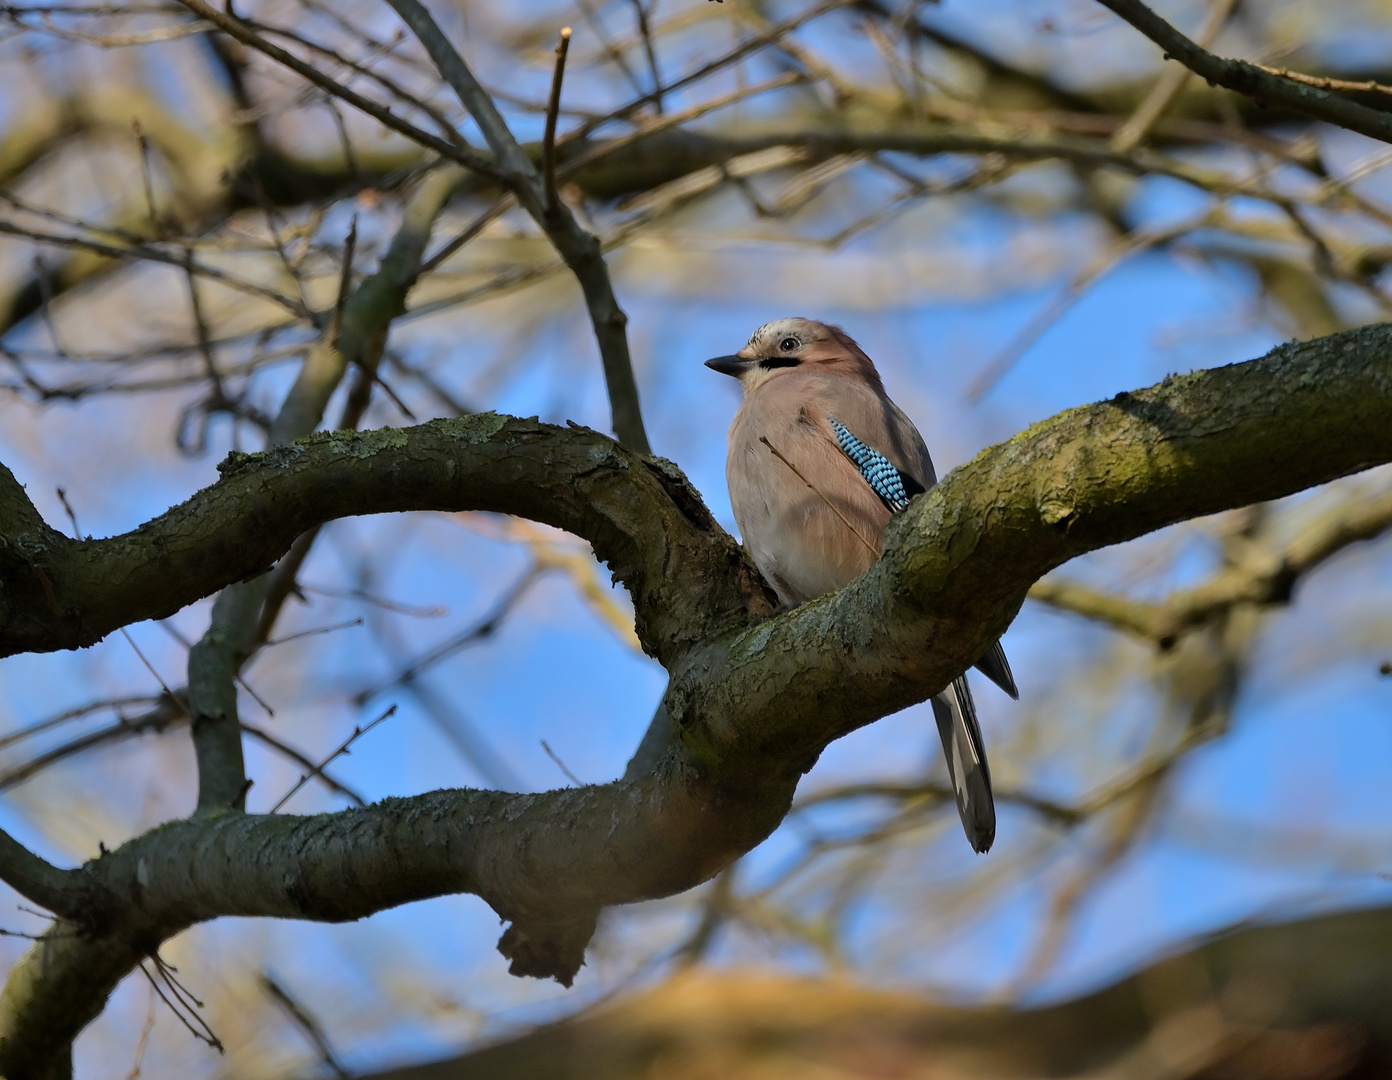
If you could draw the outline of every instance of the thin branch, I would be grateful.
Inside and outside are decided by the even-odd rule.
[[[56,489],[56,493],[72,526],[74,539],[81,539],[81,532],[75,512],[71,504],[63,487],[59,486]]]
[[[187,719],[186,711],[180,702],[171,697],[163,696],[155,708],[135,718],[121,718],[117,723],[96,730],[38,755],[28,761],[0,772],[0,791],[5,791],[31,778],[52,765],[100,745],[129,738],[149,731],[160,732]]]
[[[605,57],[614,63],[635,92],[641,94],[645,92],[642,84],[625,56],[623,49],[617,46],[608,36],[603,22],[596,12],[590,0],[574,0],[580,9],[589,27],[591,33],[599,43]]]
[[[264,990],[285,1012],[315,1048],[321,1060],[339,1080],[348,1080],[351,1076],[336,1056],[321,1026],[305,1007],[297,1001],[277,982],[264,971],[259,974],[259,980]]]
[[[391,600],[374,595],[362,589],[337,589],[300,582],[297,587],[301,592],[311,593],[335,598],[356,600],[392,612],[416,618],[437,618],[446,615],[449,609],[442,605],[417,606]]]
[[[435,151],[445,158],[473,171],[500,181],[505,179],[495,164],[467,146],[446,141],[397,116],[388,108],[361,96],[279,47],[267,41],[241,20],[217,10],[203,0],[177,0],[183,5],[230,36],[284,65],[333,96],[345,101],[376,119],[385,126]]]
[[[225,1052],[223,1046],[211,1029],[195,1009],[184,1002],[171,978],[157,955],[150,957],[156,965],[157,971],[175,997],[172,1002],[154,976],[147,970],[143,961],[138,966],[160,998],[191,1034],[198,1040],[206,1043],[221,1054]]]
[[[815,791],[799,798],[790,810],[790,814],[802,813],[817,806],[863,799],[885,799],[899,802],[926,800],[935,803],[950,804],[954,799],[953,788],[948,784],[931,781],[908,783],[872,782],[839,785]],[[1085,816],[1080,808],[1028,793],[1006,789],[993,791],[993,798],[997,803],[1023,806],[1058,824],[1071,827]]]
[[[6,221],[0,221],[0,234],[9,235],[52,246],[91,252],[114,260],[137,259],[155,262],[187,270],[241,292],[274,302],[302,318],[314,321],[315,317],[301,302],[270,288],[204,264],[171,254],[147,244],[133,245],[124,248],[80,237],[51,234],[23,228]]]
[[[972,404],[979,402],[1078,301],[1102,278],[1130,257],[1171,243],[1178,238],[1212,223],[1215,219],[1214,211],[1206,210],[1198,216],[1173,225],[1156,229],[1137,230],[1123,237],[1070,282],[1053,301],[1031,319],[981,370],[967,387],[966,398]]]
[[[137,1042],[132,1067],[126,1076],[125,1080],[138,1080],[141,1074],[149,1038],[155,1024],[156,1014],[155,1004],[156,996],[151,987],[148,999],[147,1015]]]
[[[1115,595],[1066,578],[1051,577],[1035,583],[1030,592],[1031,599],[1105,623],[1169,649],[1181,634],[1240,604],[1272,605],[1288,603],[1298,581],[1348,546],[1376,538],[1392,527],[1392,489],[1374,497],[1354,496],[1306,527],[1282,551],[1257,550],[1201,585],[1177,593],[1161,602],[1148,602]]]
[[[996,790],[992,795],[997,803],[1021,806],[1058,825],[1072,828],[1102,812],[1170,768],[1192,750],[1212,740],[1227,729],[1221,724],[1207,724],[1192,728],[1170,749],[1146,759],[1099,787],[1076,803],[1065,803],[1029,792],[1007,789]],[[930,781],[903,784],[880,782],[851,783],[818,790],[800,798],[794,803],[790,813],[801,813],[818,806],[867,798],[886,799],[900,802],[925,799],[950,805],[954,798],[952,786]]]
[[[292,641],[311,636],[316,636],[363,625],[363,619],[359,617],[354,619],[321,627],[304,630],[289,634],[283,637],[265,641],[263,647],[270,648]]]
[[[396,82],[366,64],[355,61],[331,48],[316,42],[288,28],[265,23],[252,19],[245,19],[245,24],[256,31],[286,38],[341,65],[357,74],[375,82],[390,93],[431,118],[440,130],[441,136],[459,145],[464,145],[461,137],[444,114],[425,99],[416,96]],[[380,51],[386,51],[386,43],[372,42],[373,48]],[[367,36],[355,31],[358,36],[368,41]]]
[[[1392,142],[1392,114],[1362,105],[1286,75],[1277,75],[1244,60],[1218,58],[1187,37],[1139,0],[1097,0],[1163,49],[1167,58],[1174,59],[1208,81],[1243,94],[1269,105],[1277,105],[1384,142]]]
[[[318,766],[304,754],[263,729],[242,722],[240,726],[242,731],[266,745],[276,752],[294,761],[334,792],[343,795],[356,805],[365,807],[366,801],[362,796],[327,773],[322,766]]]
[[[571,34],[570,27],[562,27],[559,36],[559,42],[555,51],[555,62],[546,116],[542,149],[543,173],[545,184],[547,214],[556,214],[558,205],[558,198],[555,169],[555,146],[556,126],[560,105],[562,84]]]
[[[617,302],[599,241],[580,226],[568,207],[560,200],[549,210],[541,179],[494,104],[452,44],[419,0],[388,0],[393,8],[418,38],[440,72],[479,127],[504,172],[504,182],[545,233],[581,285],[601,356],[612,413],[613,430],[622,444],[640,453],[650,454],[625,329],[627,318]]]
[[[138,120],[132,120],[132,127],[138,144],[144,190],[152,236],[158,239],[162,237],[163,229],[156,205],[150,157],[150,143]]]
[[[269,717],[274,717],[275,711],[268,703],[250,684],[239,670],[235,676],[235,681]],[[156,620],[157,625],[186,650],[192,650],[194,644],[186,637],[167,619]],[[185,690],[174,696],[181,702],[187,701],[187,694]],[[168,694],[173,693],[166,687],[164,691]]]
[[[516,198],[510,191],[502,195],[472,221],[458,234],[452,238],[437,251],[422,263],[421,272],[422,276],[432,272],[469,242],[478,236],[490,225],[516,204]],[[458,411],[459,416],[468,410]]]
[[[661,115],[663,111],[662,97],[663,89],[659,67],[649,21],[649,12],[643,0],[630,0],[635,12],[639,32],[642,40],[652,82],[651,94],[656,114]]]
[[[1327,90],[1347,92],[1367,92],[1392,95],[1392,86],[1384,85],[1373,80],[1355,81],[1313,75],[1260,64],[1255,66],[1273,75]]]
[[[585,786],[584,782],[579,779],[565,764],[562,760],[552,749],[547,742],[543,739],[540,744],[546,754],[557,766],[566,777],[579,788]]]
[[[1127,152],[1144,141],[1183,90],[1192,74],[1184,66],[1176,65],[1165,69],[1140,104],[1112,136],[1111,145],[1120,152]],[[1212,43],[1235,9],[1237,0],[1213,0],[1197,39],[1199,46],[1206,48]]]
[[[543,568],[533,562],[510,587],[506,589],[483,616],[468,627],[413,658],[388,678],[357,691],[350,700],[359,707],[393,687],[408,685],[439,663],[462,650],[491,638],[543,574]]]
[[[93,702],[64,711],[46,719],[24,727],[0,737],[0,749],[4,749],[21,741],[93,713],[110,709],[118,709],[128,706],[150,704],[159,700],[158,695],[133,695]]]
[[[349,754],[351,744],[397,712],[397,706],[393,704],[365,727],[355,726],[348,738],[319,764],[310,766],[310,772],[302,775],[295,785],[272,807],[269,813],[274,815],[287,802],[313,777],[323,777],[323,769],[339,757]]]
[[[344,243],[338,287],[330,325],[326,337],[329,342],[336,343],[342,326],[343,311],[350,291],[354,256],[357,238],[357,215],[353,214]]]
[[[211,335],[192,267],[193,253],[191,248],[185,248],[184,270],[189,293],[191,314],[199,350],[204,362],[204,369],[211,386],[211,401],[213,405],[220,406],[228,401],[221,375],[218,370]],[[302,289],[300,295],[303,302],[304,296]]]
[[[713,74],[737,63],[749,55],[775,44],[794,30],[831,12],[856,4],[861,0],[823,0],[823,2],[769,26],[760,33],[743,40],[737,47],[717,59],[713,60],[666,84],[662,91],[668,94],[703,80]],[[628,119],[655,100],[655,94],[649,93],[641,95],[619,108],[579,125],[559,141],[560,145],[584,139],[593,131],[613,121]]]

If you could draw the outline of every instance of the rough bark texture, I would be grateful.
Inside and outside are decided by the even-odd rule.
[[[774,619],[770,594],[673,465],[627,451],[597,433],[488,414],[399,430],[323,435],[224,462],[222,480],[131,533],[105,540],[71,541],[43,525],[11,475],[0,473],[0,640],[5,652],[80,647],[125,623],[166,614],[232,581],[262,572],[304,529],[343,515],[422,509],[503,511],[546,522],[586,537],[633,594],[641,642],[672,674],[665,702],[677,740],[652,773],[636,781],[533,795],[450,790],[317,817],[253,817],[232,810],[165,825],[84,866],[78,879],[88,900],[18,964],[0,1001],[0,1072],[12,1079],[53,1074],[68,1045],[135,960],[190,923],[231,914],[342,920],[441,892],[475,891],[512,923],[500,945],[516,973],[572,979],[602,907],[681,891],[709,877],[771,832],[786,811],[798,779],[830,741],[939,690],[1007,627],[1033,581],[1072,557],[1182,520],[1284,495],[1392,459],[1392,328],[1378,326],[1275,350],[1260,360],[1180,377],[1046,420],[958,469],[893,523],[880,564],[843,590]],[[25,879],[1,858],[0,871],[14,885]]]

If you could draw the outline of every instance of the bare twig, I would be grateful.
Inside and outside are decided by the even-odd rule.
[[[1068,286],[985,365],[968,386],[965,396],[970,403],[979,402],[1014,366],[1046,332],[1099,280],[1131,256],[1172,242],[1179,237],[1209,224],[1213,219],[1213,212],[1206,210],[1195,218],[1162,228],[1136,231],[1124,237],[1070,282]]]
[[[343,310],[349,294],[351,283],[353,264],[357,238],[357,214],[350,220],[350,226],[344,243],[337,294],[329,329],[325,340],[336,344],[342,324]]]
[[[643,0],[631,0],[649,68],[652,84],[651,96],[657,114],[661,115],[663,111],[662,96],[663,90],[660,72],[650,25],[649,12]]]
[[[833,11],[854,5],[860,0],[823,0],[825,1],[769,26],[760,33],[743,40],[738,46],[717,59],[713,60],[666,84],[662,91],[668,94],[703,80],[713,74],[738,63],[749,55],[778,42],[794,30]],[[561,144],[583,139],[596,129],[615,120],[628,119],[653,102],[655,96],[650,93],[641,95],[619,108],[579,125],[560,140]]]
[[[351,1075],[344,1067],[334,1053],[322,1027],[307,1009],[295,999],[265,971],[259,973],[259,980],[264,990],[285,1012],[298,1028],[302,1031],[318,1053],[321,1061],[341,1080],[347,1080]]]
[[[552,749],[544,738],[540,743],[544,751],[558,767],[567,778],[578,787],[585,786],[583,782],[571,772],[559,756]]]
[[[294,761],[303,768],[310,770],[311,774],[331,790],[346,797],[356,805],[361,806],[367,805],[365,799],[355,791],[328,774],[322,767],[317,767],[307,756],[263,729],[242,722],[240,726],[242,731],[261,742],[276,752]]]
[[[101,700],[73,708],[0,737],[0,749],[4,749],[21,741],[93,713],[109,709],[119,709],[127,706],[151,704],[159,699],[155,695],[133,695],[124,697]]]
[[[148,995],[147,1015],[137,1042],[132,1066],[125,1080],[138,1080],[142,1071],[145,1054],[150,1036],[155,1022],[156,1012],[155,1004],[156,997],[152,987]]]
[[[355,693],[351,700],[359,707],[389,689],[410,684],[436,664],[464,649],[492,637],[512,611],[541,577],[544,569],[535,563],[526,569],[512,586],[503,592],[481,619],[409,661],[392,675]]]
[[[211,401],[213,405],[220,406],[228,401],[221,376],[217,368],[211,333],[204,313],[195,275],[192,268],[193,253],[191,248],[185,248],[184,270],[189,293],[191,314],[200,353],[203,359],[205,372],[211,385]],[[305,296],[301,290],[301,301]]]
[[[442,605],[419,606],[411,605],[377,596],[360,589],[337,589],[300,582],[298,585],[299,591],[337,598],[357,600],[386,610],[416,618],[438,618],[448,613],[448,608]]]
[[[207,265],[172,254],[147,244],[133,245],[124,248],[80,237],[51,234],[23,228],[6,221],[0,221],[0,234],[10,235],[57,247],[88,251],[116,260],[131,258],[156,262],[188,270],[236,290],[276,303],[302,318],[314,321],[314,314],[299,301],[286,296],[278,291]]]
[[[463,146],[461,137],[445,115],[428,101],[415,95],[395,81],[366,64],[354,60],[335,50],[287,28],[265,23],[254,19],[244,19],[247,26],[259,32],[285,38],[340,65],[376,83],[393,95],[431,118],[440,130],[441,137]],[[387,51],[388,43],[374,41],[360,30],[353,30],[354,35],[371,44],[379,53]]]
[[[275,711],[265,700],[249,683],[239,670],[234,677],[236,682],[268,716],[274,717]],[[157,620],[156,624],[170,636],[187,650],[192,650],[193,644],[168,620]],[[186,701],[186,694],[178,697],[179,702]]]
[[[76,515],[67,497],[67,493],[61,485],[56,488],[56,493],[63,507],[73,529],[73,535],[75,539],[81,539],[81,532]]]
[[[203,0],[179,0],[184,6],[237,40],[261,52],[287,67],[333,96],[345,101],[376,119],[385,126],[435,151],[445,158],[473,171],[500,181],[504,178],[495,164],[465,145],[444,140],[397,116],[388,108],[361,96],[279,47],[267,41],[246,23],[214,8]]]
[[[1286,75],[1277,75],[1247,61],[1217,57],[1187,37],[1139,0],[1097,0],[1162,48],[1167,57],[1174,59],[1208,81],[1246,95],[1269,105],[1279,105],[1384,142],[1392,142],[1392,114],[1362,105]]]
[[[555,139],[565,65],[571,34],[570,27],[563,27],[560,31],[546,117],[542,153],[547,212],[552,215],[557,212],[558,198],[555,168]]]
[[[613,429],[621,444],[642,453],[650,453],[625,331],[627,318],[617,301],[598,239],[582,228],[562,201],[549,211],[541,179],[494,104],[420,0],[388,0],[391,5],[421,42],[441,73],[480,128],[503,170],[503,181],[546,234],[581,285],[601,355],[613,419]]]
[[[139,147],[144,191],[152,236],[158,239],[162,237],[163,229],[157,209],[154,193],[149,141],[138,120],[132,120],[132,127]]]
[[[483,232],[490,224],[516,204],[515,196],[510,192],[502,195],[472,221],[458,234],[452,238],[437,251],[422,263],[421,274],[426,275],[433,271],[465,245]]]
[[[156,954],[151,956],[159,975],[174,996],[174,1001],[171,1000],[154,976],[148,971],[143,961],[138,966],[160,998],[193,1036],[221,1053],[225,1052],[222,1044],[195,1008],[184,1001],[165,966]]]
[[[300,631],[278,638],[264,642],[263,648],[271,648],[298,639],[330,633],[342,629],[356,627],[363,625],[363,619],[359,617],[354,619],[321,627]]]
[[[1288,603],[1299,580],[1346,547],[1379,536],[1392,527],[1392,489],[1372,497],[1355,496],[1309,525],[1280,551],[1250,551],[1246,558],[1193,589],[1181,591],[1158,603],[1122,597],[1056,575],[1036,583],[1030,590],[1030,597],[1048,605],[1106,623],[1168,649],[1181,634],[1240,604],[1270,605]]]
[[[169,700],[177,702],[178,700],[168,685],[139,647],[135,643],[133,639],[125,627],[121,627],[120,631],[142,663],[159,684]]]
[[[1327,90],[1347,92],[1366,92],[1392,95],[1392,86],[1384,85],[1373,80],[1357,81],[1310,75],[1281,68],[1258,64],[1257,67],[1275,76]]]
[[[1112,146],[1122,152],[1126,152],[1143,142],[1159,120],[1176,100],[1192,74],[1188,69],[1180,65],[1166,67],[1141,103],[1112,136]],[[1198,34],[1197,43],[1206,49],[1216,37],[1236,6],[1237,0],[1212,0],[1208,14]]]
[[[353,742],[396,713],[398,707],[393,704],[365,727],[355,726],[353,731],[344,742],[321,762],[311,767],[310,772],[301,776],[299,780],[268,812],[274,815],[287,802],[314,776],[322,776],[324,768],[337,758],[350,753],[350,748]]]
[[[171,726],[186,721],[187,715],[183,705],[171,697],[163,697],[155,708],[139,717],[119,720],[116,724],[101,728],[39,755],[22,764],[0,772],[0,791],[7,790],[27,780],[52,765],[100,745],[128,738],[149,731],[161,732]]]

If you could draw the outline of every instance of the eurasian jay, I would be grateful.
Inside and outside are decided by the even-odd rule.
[[[839,588],[870,568],[879,557],[882,533],[891,516],[937,482],[925,441],[907,416],[891,401],[871,360],[841,328],[801,318],[786,318],[761,326],[737,354],[707,360],[708,367],[741,380],[744,395],[728,435],[727,479],[733,512],[748,554],[789,608]],[[932,703],[962,823],[974,851],[986,852],[994,841],[995,817],[988,765],[970,688],[964,672]],[[998,641],[974,665],[1013,698],[1019,696],[1005,655]]]

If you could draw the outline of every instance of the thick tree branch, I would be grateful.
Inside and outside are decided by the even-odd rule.
[[[414,509],[487,509],[521,514],[586,536],[633,592],[642,642],[672,673],[665,703],[677,738],[674,748],[641,780],[533,795],[447,791],[309,818],[222,815],[166,824],[83,868],[114,901],[75,928],[89,936],[51,935],[16,967],[0,1005],[0,1072],[19,1080],[62,1049],[144,950],[190,923],[226,914],[346,919],[441,892],[476,891],[512,924],[499,945],[517,973],[572,978],[603,906],[674,893],[705,880],[768,834],[788,810],[797,780],[830,741],[939,690],[1008,625],[1035,579],[1076,555],[1189,518],[1284,495],[1392,459],[1392,327],[1378,326],[1275,350],[1260,360],[1168,379],[1156,387],[1060,414],[987,451],[953,473],[890,525],[883,560],[845,589],[778,617],[744,559],[670,465],[632,454],[595,433],[488,414],[401,430],[323,435],[225,463],[222,481],[130,534],[107,540],[52,542],[39,552],[64,617],[51,617],[35,584],[7,573],[0,641],[37,647],[158,613],[263,567],[308,526],[342,514]]]
[[[672,656],[721,627],[728,631],[731,608],[763,616],[774,610],[735,543],[723,533],[682,476],[668,463],[631,454],[600,434],[487,413],[405,429],[320,434],[255,455],[233,454],[222,464],[223,480],[135,531],[107,540],[73,541],[37,525],[19,536],[33,552],[34,564],[4,579],[0,611],[0,652],[40,651],[89,645],[122,624],[166,615],[230,582],[260,574],[306,529],[335,518],[367,512],[478,509],[514,513],[583,535],[645,603],[638,630],[656,654]],[[705,581],[708,595],[723,599],[709,615],[693,609],[692,581]],[[52,585],[56,607],[50,607],[38,576],[41,570]]]
[[[416,509],[493,509],[544,521],[591,539],[602,558],[619,560],[643,599],[678,598],[711,560],[698,557],[703,544],[721,548],[716,562],[732,558],[728,539],[709,541],[719,531],[685,485],[593,433],[486,415],[398,430],[319,436],[277,451],[228,459],[222,481],[132,533],[106,540],[70,541],[31,518],[10,540],[22,540],[32,557],[8,575],[0,621],[0,651],[6,653],[86,646],[125,623],[166,615],[226,583],[268,566],[304,528],[343,515]],[[1135,470],[1121,491],[1111,472],[1095,493],[1066,490],[1048,499],[1064,545],[1044,544],[1026,565],[1057,564],[1083,550],[1128,537],[1112,536],[1072,548],[1098,518],[1070,519],[1067,500],[1099,499],[1119,521],[1130,520],[1133,497],[1159,502],[1136,519],[1136,535],[1176,520],[1294,491],[1382,460],[1390,407],[1384,395],[1391,330],[1376,326],[1280,349],[1260,360],[1170,381],[1151,391],[1066,413],[987,453],[957,474],[941,492],[975,491],[965,477],[1024,450],[1021,440],[1078,438],[1069,453],[1084,463],[1095,459]],[[641,606],[648,647],[663,659],[708,634],[682,631],[665,614]],[[1264,463],[1245,476],[1225,466],[1210,478],[1203,470],[1217,447]],[[1183,446],[1196,455],[1188,473],[1161,470],[1144,455]],[[1119,428],[1106,448],[1096,444],[1097,424],[1134,414],[1154,419]],[[1025,515],[1023,488],[1012,507],[992,506],[993,514]],[[748,584],[725,573],[720,587],[742,595]],[[1285,388],[1276,372],[1299,372],[1300,383]],[[1225,426],[1200,438],[1185,431],[1202,425]],[[1177,500],[1165,522],[1152,518],[1170,499]],[[56,612],[38,578],[40,569],[50,582]],[[1039,482],[1064,484],[1063,477],[1044,471]],[[743,609],[729,592],[718,608]],[[637,571],[646,546],[657,561]],[[1188,418],[1173,403],[1181,399],[1198,413]],[[1193,477],[1196,486],[1186,491],[1178,480]],[[660,552],[684,561],[662,565]],[[980,482],[981,493],[995,492],[996,484]],[[1295,442],[1321,452],[1296,452]],[[986,535],[1007,536],[995,525]]]
[[[83,871],[59,869],[15,841],[8,833],[0,829],[0,878],[22,896],[59,915],[77,918],[83,917],[90,902],[88,892],[89,880]]]

